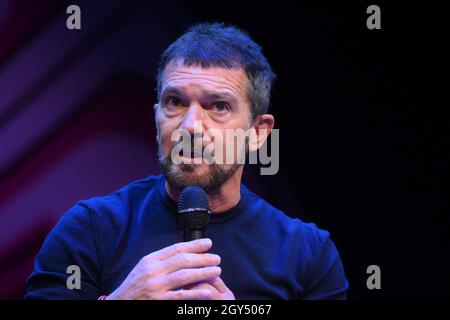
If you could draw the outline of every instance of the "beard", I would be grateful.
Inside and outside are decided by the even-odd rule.
[[[194,164],[189,163],[173,164],[171,156],[171,152],[169,152],[167,156],[163,156],[160,146],[158,146],[158,158],[161,169],[162,172],[169,184],[178,190],[181,191],[189,186],[198,186],[202,188],[206,191],[208,191],[216,189],[225,183],[239,168],[243,164],[220,165],[215,163],[209,164]],[[208,165],[207,173],[199,174],[196,169],[203,165]]]

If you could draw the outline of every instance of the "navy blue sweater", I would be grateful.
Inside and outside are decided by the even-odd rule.
[[[114,291],[143,256],[175,243],[182,241],[182,232],[177,225],[176,204],[168,195],[165,189],[165,178],[161,175],[138,180],[111,194],[79,202],[65,213],[46,239],[35,261],[34,271],[28,279],[26,299],[96,299],[100,296]],[[241,185],[241,199],[235,207],[223,213],[212,214],[205,236],[211,238],[214,246],[208,251],[221,256],[222,279],[238,299],[345,299],[348,285],[339,255],[327,232],[319,229],[313,224],[289,217]],[[69,265],[79,265],[81,273],[81,289],[68,289],[66,282],[71,273],[66,271]]]

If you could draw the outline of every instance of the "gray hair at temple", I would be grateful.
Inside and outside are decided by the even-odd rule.
[[[275,74],[264,55],[262,54],[261,47],[251,39],[247,33],[236,27],[226,25],[222,23],[200,23],[191,27],[181,36],[166,49],[161,58],[157,73],[157,85],[158,101],[161,97],[162,77],[165,69],[168,64],[173,61],[179,62],[188,67],[194,65],[201,66],[202,68],[219,67],[230,69],[235,68],[237,69],[242,68],[245,72],[249,81],[249,86],[247,89],[247,97],[250,104],[252,121],[259,115],[267,113],[270,100],[270,93]]]

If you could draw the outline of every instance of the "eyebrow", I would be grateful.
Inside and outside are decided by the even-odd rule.
[[[203,92],[206,96],[211,97],[218,99],[229,99],[236,103],[238,101],[237,97],[233,94],[226,91],[213,91],[205,90],[207,91],[203,91]],[[164,88],[161,94],[161,98],[162,97],[168,94],[174,94],[183,97],[185,96],[181,90],[179,88],[171,86],[167,86],[169,87]]]
[[[207,96],[208,95],[215,98],[220,99],[229,99],[233,101],[233,102],[237,102],[237,98],[233,94],[226,92],[207,92]]]
[[[161,98],[162,97],[170,93],[178,95],[183,95],[181,91],[178,88],[170,86],[165,88],[164,88],[161,94]]]

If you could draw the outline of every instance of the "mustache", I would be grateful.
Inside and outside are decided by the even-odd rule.
[[[207,145],[202,136],[200,135],[194,134],[190,134],[190,139],[186,139],[182,137],[181,137],[175,142],[171,148],[171,151],[176,147],[181,144],[181,147],[188,147],[193,148],[199,146],[201,146],[201,150],[203,151]]]

